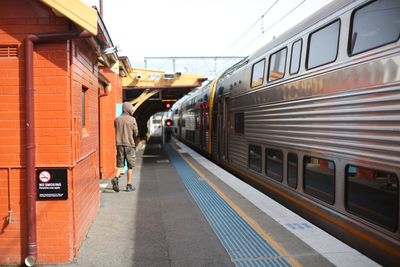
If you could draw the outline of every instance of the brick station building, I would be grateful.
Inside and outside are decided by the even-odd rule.
[[[119,61],[116,53],[101,53],[106,49],[114,46],[101,18],[96,10],[83,4],[78,0],[2,0],[0,10],[0,222],[0,264],[45,263],[62,263],[71,261],[76,254],[99,208],[99,179],[113,176],[115,161],[113,121],[115,117],[115,105],[122,102],[122,87],[118,73]]]

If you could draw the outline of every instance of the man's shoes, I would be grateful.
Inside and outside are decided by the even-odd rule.
[[[116,192],[119,192],[118,179],[118,177],[116,177],[111,180],[113,190]]]
[[[135,187],[130,184],[127,184],[126,187],[126,191],[128,192],[135,191]]]

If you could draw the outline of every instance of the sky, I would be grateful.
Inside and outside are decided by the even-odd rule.
[[[132,66],[139,68],[145,67],[144,57],[214,57],[247,56],[308,16],[332,0],[204,0],[103,0],[103,19],[114,44],[119,46],[118,56],[128,56]],[[233,64],[238,59],[228,60],[176,60],[174,70],[172,60],[161,59],[157,60],[147,60],[147,68],[205,74],[211,76]],[[80,0],[91,6],[99,6],[99,0]]]

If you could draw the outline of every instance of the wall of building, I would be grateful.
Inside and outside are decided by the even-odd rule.
[[[101,149],[100,164],[101,175],[103,179],[111,178],[115,176],[116,164],[115,134],[114,125],[114,120],[116,116],[116,104],[122,102],[122,84],[119,75],[106,68],[99,69],[103,75],[111,82],[107,88],[108,92],[107,96],[101,97],[100,100],[100,145]]]
[[[72,160],[70,155],[73,151],[71,143],[70,131],[71,127],[70,119],[69,82],[69,42],[67,41],[57,44],[36,44],[34,50],[34,76],[35,98],[35,111],[36,167],[45,168],[59,168],[61,167],[71,169]],[[67,261],[72,255],[70,236],[73,230],[73,225],[71,219],[73,210],[70,208],[73,204],[73,200],[70,196],[67,200],[53,200],[37,201],[37,226],[38,248],[39,261],[48,262]],[[20,198],[25,198],[23,190]],[[23,66],[19,71],[24,72]],[[21,135],[23,143],[25,138]],[[68,182],[72,182],[70,176]],[[22,218],[26,214],[21,214]],[[25,151],[21,151],[23,155]]]
[[[73,175],[74,179],[75,216],[74,219],[76,227],[75,240],[75,246],[79,247],[81,243],[84,239],[91,223],[99,207],[99,181],[100,177],[99,172],[99,143],[98,80],[97,58],[93,51],[84,40],[77,40],[73,42],[76,43],[73,60],[72,73],[73,73],[72,116],[75,126],[73,127],[76,139],[75,152],[75,166]],[[82,126],[82,88],[86,89],[86,120],[85,127]]]
[[[72,260],[86,234],[99,206],[99,158],[98,93],[96,56],[84,40],[62,42],[55,44],[36,44],[34,50],[35,123],[36,149],[36,167],[60,167],[68,169],[68,192],[69,196],[67,200],[55,200],[37,201],[37,227],[38,263],[54,263],[67,262]],[[26,202],[24,102],[24,51],[23,41],[27,34],[32,33],[67,31],[73,27],[69,20],[55,16],[52,11],[37,1],[23,0],[2,0],[0,12],[0,83],[0,258],[0,264],[21,263],[26,255],[26,237],[27,233]],[[82,88],[86,88],[86,127],[82,128]]]

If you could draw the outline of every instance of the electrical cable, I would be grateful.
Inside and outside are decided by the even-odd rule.
[[[250,45],[261,36],[270,29],[289,15],[295,10],[303,4],[306,0],[304,0],[301,2],[287,13],[274,23],[265,30],[254,39],[252,40],[246,45],[235,54],[238,54],[248,47]]]
[[[258,19],[235,41],[226,49],[221,53],[221,55],[225,54],[230,49],[246,35],[259,21],[263,19],[266,14],[281,0],[276,0],[268,9],[262,16]]]

